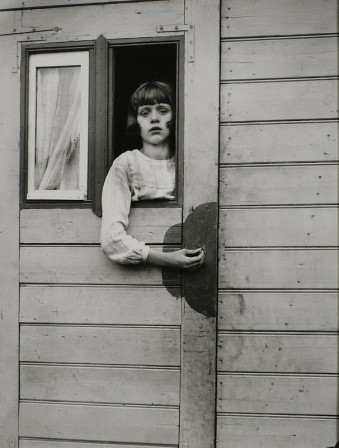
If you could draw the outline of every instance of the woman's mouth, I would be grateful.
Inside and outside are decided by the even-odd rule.
[[[152,127],[150,130],[150,132],[158,132],[163,130],[159,127]]]

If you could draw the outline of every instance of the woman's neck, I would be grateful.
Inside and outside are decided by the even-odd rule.
[[[170,158],[171,156],[170,151],[170,147],[168,142],[166,142],[160,145],[152,145],[146,142],[143,142],[143,146],[140,150],[143,154],[152,159],[159,160],[165,160]]]

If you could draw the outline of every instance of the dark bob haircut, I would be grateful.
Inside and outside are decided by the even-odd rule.
[[[174,117],[175,115],[175,94],[172,85],[168,83],[157,81],[152,82],[146,82],[140,85],[131,96],[129,101],[127,117],[127,135],[130,139],[139,140],[138,144],[140,145],[141,141],[140,134],[140,128],[137,121],[138,110],[140,106],[164,103],[168,104],[171,106],[173,117],[171,121],[168,125],[173,130]]]

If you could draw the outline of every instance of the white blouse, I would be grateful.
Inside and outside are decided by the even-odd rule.
[[[123,264],[137,264],[146,261],[150,248],[126,233],[130,209],[131,201],[162,199],[169,200],[175,200],[175,162],[174,157],[167,160],[155,160],[146,156],[137,149],[123,153],[115,159],[108,173],[104,184],[102,196],[102,206],[103,210],[101,232],[101,245],[103,250],[111,260]]]

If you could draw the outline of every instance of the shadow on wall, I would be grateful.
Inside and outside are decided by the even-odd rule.
[[[197,271],[183,273],[184,296],[186,301],[191,308],[207,317],[216,317],[217,289],[217,202],[211,202],[197,206],[188,216],[183,225],[183,231],[185,248],[192,249],[203,247],[205,251],[205,264]],[[173,289],[169,281],[170,277],[170,273],[168,269],[162,269],[162,283],[171,294],[174,295]],[[164,238],[164,245],[173,240],[171,237],[173,233],[177,231],[178,223],[167,231]]]

